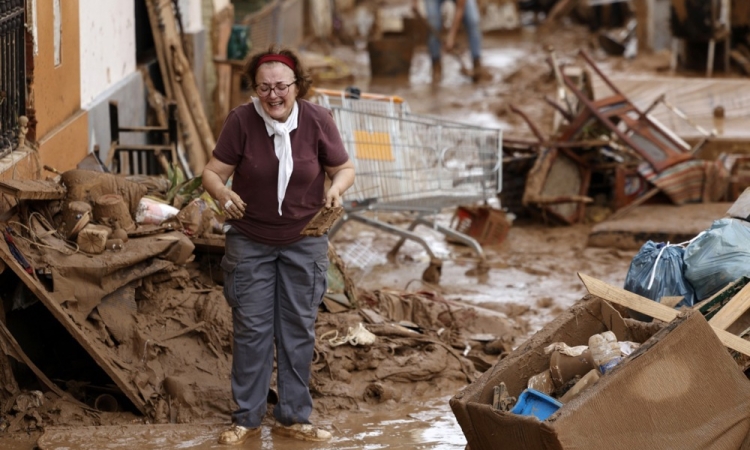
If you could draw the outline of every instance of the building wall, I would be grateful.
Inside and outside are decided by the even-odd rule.
[[[80,37],[82,45],[80,55],[81,78],[80,83],[82,108],[86,108],[94,102],[100,94],[116,85],[136,71],[135,37],[135,0],[78,0],[80,4]]]
[[[135,25],[135,2],[145,0],[29,0],[32,34],[35,38],[34,47],[34,76],[30,96],[33,100],[32,107],[36,109],[36,135],[41,163],[49,165],[61,171],[72,169],[98,144],[105,158],[110,142],[108,104],[110,100],[118,100],[121,125],[145,125],[147,106],[145,86],[136,64]],[[206,34],[202,21],[201,0],[180,0],[183,25],[199,51],[194,66],[198,80],[202,80]],[[123,141],[130,143],[142,143],[143,135],[123,135]],[[59,17],[55,17],[55,7],[59,8]],[[60,52],[55,52],[58,41]],[[58,37],[55,30],[61,30]]]
[[[36,2],[37,11],[36,18],[37,25],[38,51],[34,63],[34,91],[37,125],[37,136],[39,140],[74,114],[80,109],[80,69],[79,0],[47,0]],[[62,27],[60,39],[61,61],[60,65],[55,65],[54,44],[53,5],[56,1],[60,1],[60,22]]]

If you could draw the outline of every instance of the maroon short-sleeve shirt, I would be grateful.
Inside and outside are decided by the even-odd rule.
[[[223,163],[235,166],[231,188],[248,204],[243,219],[227,221],[236,229],[253,240],[269,245],[288,245],[301,239],[300,232],[313,216],[324,204],[325,166],[336,167],[348,161],[348,156],[330,111],[322,106],[298,99],[298,127],[290,133],[293,161],[293,170],[282,205],[282,215],[278,214],[277,184],[278,174],[278,159],[275,153],[273,136],[269,136],[262,118],[256,111],[252,102],[239,106],[229,113],[212,155]]]

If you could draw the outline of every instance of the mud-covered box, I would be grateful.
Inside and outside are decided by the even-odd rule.
[[[750,429],[750,383],[699,312],[687,312],[661,328],[621,317],[609,304],[594,296],[586,296],[451,399],[450,405],[466,437],[471,450],[594,449],[738,449],[747,447],[746,438]],[[571,346],[586,345],[590,335],[612,330],[618,339],[643,343],[640,347],[597,382],[545,420],[496,410],[492,407],[494,387],[504,382],[511,396],[518,398],[530,377],[545,370],[550,362],[544,348],[554,342],[564,342]]]

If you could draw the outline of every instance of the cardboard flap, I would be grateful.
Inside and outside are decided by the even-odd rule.
[[[608,330],[613,332],[617,338],[618,341],[625,341],[630,340],[630,334],[628,326],[621,315],[612,305],[605,301],[601,301],[601,313],[603,321]]]
[[[701,314],[693,311],[679,317],[645,343],[641,348],[574,401],[564,406],[550,419],[558,435],[563,448],[573,448],[732,449],[740,448],[750,428],[750,382],[741,371]]]
[[[557,438],[555,430],[545,422],[541,422],[536,418],[528,416],[522,416],[507,412],[494,411],[490,405],[482,405],[473,403],[468,405],[467,410],[471,420],[477,428],[484,430],[491,430],[479,434],[476,444],[470,443],[472,449],[476,446],[482,449],[487,449],[550,450],[562,450],[563,448]]]

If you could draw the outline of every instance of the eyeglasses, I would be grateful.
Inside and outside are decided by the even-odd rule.
[[[255,88],[256,93],[261,97],[265,97],[269,95],[273,89],[277,96],[282,97],[287,96],[290,86],[296,84],[296,80],[291,83],[286,84],[284,83],[279,83],[272,87],[271,85],[265,84],[256,85]]]

